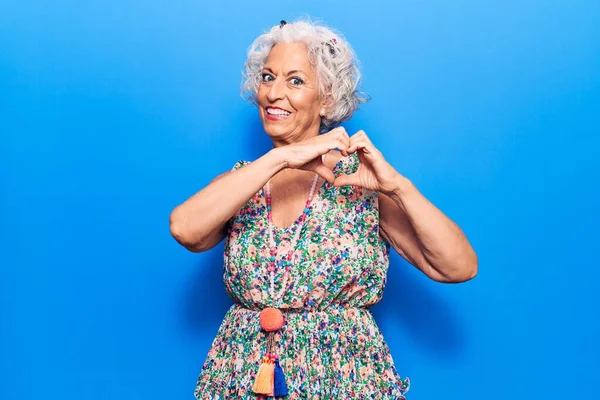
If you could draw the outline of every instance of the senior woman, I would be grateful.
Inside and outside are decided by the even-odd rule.
[[[461,229],[432,204],[388,162],[363,130],[349,136],[339,123],[350,118],[364,98],[357,89],[360,76],[353,50],[339,33],[310,21],[282,22],[256,39],[250,47],[245,69],[243,91],[255,103],[265,131],[273,143],[273,148],[254,162],[240,161],[171,212],[171,235],[193,253],[209,250],[225,238],[223,284],[235,303],[226,314],[203,365],[194,393],[197,399],[255,399],[260,398],[317,399],[404,399],[411,382],[397,373],[390,351],[368,308],[382,299],[391,247],[430,278],[440,282],[463,282],[476,276],[477,257]]]

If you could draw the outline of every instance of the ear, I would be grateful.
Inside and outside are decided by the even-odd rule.
[[[326,117],[329,113],[330,110],[333,103],[333,99],[331,95],[331,92],[329,92],[321,99],[320,110],[320,116],[322,117]]]

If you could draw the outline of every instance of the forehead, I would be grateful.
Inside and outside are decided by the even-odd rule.
[[[293,42],[291,43],[278,43],[272,48],[266,60],[265,67],[271,68],[275,72],[280,72],[285,73],[292,70],[299,70],[308,75],[312,75],[312,67],[309,61],[307,49],[305,43]]]

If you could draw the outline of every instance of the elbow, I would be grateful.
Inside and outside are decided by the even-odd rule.
[[[477,266],[467,269],[459,274],[456,275],[451,277],[447,282],[450,283],[461,283],[466,282],[475,278],[477,274]]]
[[[184,246],[188,244],[186,237],[182,228],[181,225],[177,224],[178,223],[171,222],[170,225],[170,233],[173,238],[180,244]]]
[[[463,260],[460,264],[460,268],[457,268],[456,272],[449,277],[448,283],[459,283],[466,282],[473,279],[477,276],[478,270],[478,259],[476,254],[473,250],[470,255]]]
[[[471,252],[468,257],[464,257],[454,262],[455,268],[445,268],[445,273],[439,272],[431,277],[436,281],[442,283],[462,283],[473,279],[477,276],[478,270],[478,260],[475,252]]]
[[[179,207],[176,207],[171,213],[169,217],[170,231],[171,236],[179,243],[183,243],[184,239],[185,239],[182,219],[180,216]]]
[[[170,234],[180,245],[184,247],[190,251],[195,253],[199,253],[207,250],[194,241],[189,233],[186,229],[185,225],[180,217],[176,208],[170,215]]]
[[[203,245],[191,240],[188,235],[186,235],[182,229],[177,225],[171,224],[170,229],[170,234],[180,245],[184,247],[191,252],[196,253],[200,253],[205,251],[210,248],[204,246]]]

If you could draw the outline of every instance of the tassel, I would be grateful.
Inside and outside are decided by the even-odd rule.
[[[286,385],[284,373],[279,363],[279,359],[276,359],[274,366],[274,396],[279,397],[288,395],[288,389]]]
[[[263,362],[258,371],[255,380],[253,387],[253,391],[258,394],[263,394],[269,396],[273,396],[274,386],[274,365],[272,360],[268,357],[264,357]]]

